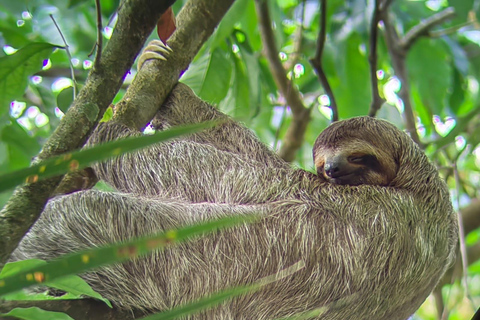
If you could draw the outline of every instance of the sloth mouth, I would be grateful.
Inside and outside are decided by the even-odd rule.
[[[360,176],[356,173],[351,173],[349,174],[333,178],[325,175],[325,176],[330,183],[341,185],[359,185],[363,183],[361,176]]]

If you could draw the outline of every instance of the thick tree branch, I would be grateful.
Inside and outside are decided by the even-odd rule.
[[[114,119],[132,128],[141,130],[153,117],[167,96],[178,81],[180,73],[186,69],[193,59],[202,45],[208,38],[235,0],[198,0],[187,2],[177,17],[177,28],[167,43],[174,51],[167,57],[167,61],[157,60],[147,60],[137,75],[121,101],[116,106]]]
[[[287,77],[286,72],[280,60],[272,29],[272,23],[270,17],[267,1],[261,0],[256,0],[255,4],[259,21],[260,34],[264,44],[264,52],[268,61],[274,79],[280,92],[285,98],[292,111],[292,120],[283,140],[282,146],[279,152],[280,157],[289,162],[294,160],[296,151],[300,148],[303,143],[306,128],[310,120],[310,110],[304,106],[301,98],[300,93],[297,89]]]
[[[378,28],[378,24],[380,20],[381,15],[380,0],[375,0],[374,10],[372,15],[372,19],[370,29],[369,61],[372,92],[372,101],[369,112],[369,116],[374,117],[385,101],[380,97],[378,88],[377,69],[377,48]]]
[[[174,1],[170,0],[163,1],[151,0],[137,0],[135,1],[125,1],[119,11],[117,24],[110,40],[104,50],[99,64],[90,73],[83,88],[53,134],[48,140],[38,156],[38,160],[42,160],[52,156],[68,152],[81,147],[113,99],[121,85],[125,76],[146,39],[153,29],[159,17]],[[44,207],[48,199],[62,178],[56,177],[17,188],[14,194],[0,213],[0,269],[23,236],[37,219]]]
[[[334,95],[322,66],[322,56],[326,39],[326,20],[327,4],[327,0],[321,0],[320,15],[320,26],[317,41],[316,53],[314,58],[310,59],[310,63],[314,68],[325,91],[330,101],[330,108],[332,111],[332,122],[339,120],[337,103],[336,102]]]

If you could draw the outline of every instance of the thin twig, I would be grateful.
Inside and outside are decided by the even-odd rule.
[[[370,72],[372,92],[372,102],[370,107],[369,116],[374,117],[378,111],[381,107],[385,100],[380,97],[378,88],[377,69],[377,48],[378,28],[378,24],[380,20],[381,15],[380,2],[382,0],[375,0],[374,8],[370,29],[370,36],[369,57],[368,57],[370,68]]]
[[[94,64],[94,68],[99,67],[99,65],[102,53],[103,45],[103,40],[102,29],[103,31],[102,22],[102,18],[100,0],[95,0],[96,11],[97,15],[97,33],[96,50],[96,54]]]
[[[267,1],[263,0],[256,0],[255,4],[259,21],[259,25],[260,33],[263,43],[265,57],[267,58],[272,75],[280,93],[285,99],[292,112],[292,120],[283,139],[283,143],[279,153],[280,157],[287,161],[293,161],[297,150],[301,147],[304,141],[305,132],[310,119],[310,114],[311,110],[306,108],[300,93],[297,88],[287,76],[278,54],[278,50],[275,41],[275,37],[273,33],[271,20]]]
[[[422,21],[418,24],[409,30],[401,40],[400,45],[402,49],[406,51],[414,44],[416,40],[422,36],[428,35],[431,28],[441,23],[454,17],[455,15],[455,11],[453,7],[449,7],[440,12],[433,15]]]
[[[74,68],[72,62],[72,57],[70,52],[69,47],[63,34],[52,14],[49,15],[58,31],[64,43],[66,52],[69,60],[70,71],[71,77],[73,84],[73,99],[75,99],[77,94],[77,83],[76,81]]]
[[[330,101],[330,107],[332,111],[332,122],[338,121],[339,118],[338,113],[338,109],[334,95],[322,66],[321,60],[323,52],[326,39],[326,20],[327,4],[327,0],[321,0],[321,4],[320,11],[321,9],[320,27],[318,36],[317,41],[317,45],[315,57],[309,60],[312,65],[316,71],[320,81]]]
[[[393,25],[391,24],[388,12],[385,11],[381,13],[385,28],[385,37],[387,48],[391,58],[394,72],[402,84],[400,91],[398,94],[404,105],[404,111],[402,115],[404,119],[406,129],[410,136],[419,146],[423,147],[416,128],[416,124],[410,97],[410,87],[407,74],[405,58],[406,58],[406,52],[399,45],[399,36]]]
[[[469,292],[468,285],[467,277],[468,267],[467,250],[465,240],[465,232],[463,224],[463,220],[459,209],[460,207],[460,185],[461,183],[457,166],[457,162],[455,161],[452,166],[453,168],[455,180],[455,187],[457,207],[458,208],[457,212],[459,239],[460,248],[462,264],[463,274],[462,278],[465,289],[465,294],[468,299],[473,303],[472,297]]]

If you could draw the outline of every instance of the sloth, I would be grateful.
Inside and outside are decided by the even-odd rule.
[[[260,215],[259,221],[231,228],[121,264],[90,271],[82,276],[93,288],[119,308],[152,312],[167,310],[224,289],[248,284],[278,272],[301,261],[305,266],[296,272],[264,287],[259,291],[243,295],[191,316],[186,319],[275,319],[317,309],[321,311],[321,319],[406,319],[415,312],[430,293],[453,260],[457,236],[457,226],[446,185],[425,155],[407,135],[388,122],[368,117],[359,117],[334,123],[325,129],[315,142],[313,153],[317,174],[292,167],[256,138],[253,133],[200,99],[184,84],[178,83],[152,123],[158,129],[210,120],[220,120],[217,126],[181,139],[163,143],[98,164],[94,168],[96,175],[114,187],[116,192],[87,190],[51,199],[39,219],[14,252],[14,260],[29,258],[51,259],[70,252],[121,241],[215,218],[250,213]],[[140,133],[113,121],[100,124],[88,143],[96,144]]]

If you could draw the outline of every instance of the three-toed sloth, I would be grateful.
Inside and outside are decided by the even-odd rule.
[[[157,232],[222,216],[255,213],[262,217],[258,222],[228,229],[119,265],[106,267],[82,275],[93,288],[120,308],[153,311],[166,310],[226,288],[248,284],[303,260],[304,268],[253,293],[238,297],[187,319],[273,319],[324,307],[322,319],[406,319],[423,303],[453,259],[457,236],[457,226],[446,185],[423,153],[408,136],[388,122],[367,117],[361,117],[334,123],[319,135],[313,151],[317,174],[293,168],[265,146],[247,129],[195,96],[187,86],[178,83],[153,123],[159,128],[218,119],[223,120],[216,127],[175,141],[164,143],[96,165],[94,169],[99,177],[116,188],[117,192],[90,190],[54,198],[48,204],[41,217],[24,239],[15,253],[15,259],[26,258],[51,259],[63,254]],[[138,134],[118,123],[110,122],[99,125],[89,143],[98,143]]]

